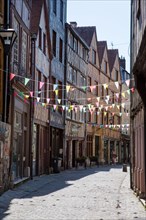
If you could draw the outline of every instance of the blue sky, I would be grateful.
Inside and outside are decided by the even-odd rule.
[[[67,22],[73,21],[77,21],[78,26],[96,26],[98,40],[106,40],[108,45],[108,48],[111,49],[113,43],[113,49],[119,49],[119,56],[122,56],[126,58],[126,68],[129,73],[130,69],[130,0],[68,0],[67,3],[68,4],[67,11]]]

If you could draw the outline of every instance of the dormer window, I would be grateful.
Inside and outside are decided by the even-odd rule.
[[[104,64],[104,73],[108,74],[107,73],[107,61],[105,59]]]
[[[92,62],[95,66],[96,64],[96,52],[93,48],[92,53]]]

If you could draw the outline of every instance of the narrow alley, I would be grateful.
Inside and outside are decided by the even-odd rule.
[[[41,220],[41,219],[56,220],[68,220],[72,219],[77,220],[97,220],[110,219],[108,220],[118,219],[129,220],[136,219],[145,220],[146,215],[144,207],[134,194],[129,185],[130,181],[129,168],[127,173],[122,171],[122,166],[116,165],[111,166],[95,167],[85,169],[81,168],[77,170],[68,170],[57,174],[45,175],[35,178],[19,186],[12,190],[9,190],[0,197],[0,219],[7,220],[25,220],[27,219],[32,220],[36,219]]]

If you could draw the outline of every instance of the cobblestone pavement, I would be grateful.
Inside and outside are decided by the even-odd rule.
[[[13,190],[9,190],[0,197],[0,219],[9,220],[41,220],[45,219],[52,220],[100,220],[104,219],[113,220],[127,220],[138,219],[142,220],[146,219],[146,213],[143,206],[136,196],[133,193],[129,186],[129,168],[127,172],[122,172],[122,166],[112,165],[114,166],[95,167],[83,169],[64,171],[58,174],[45,175],[40,177],[35,177],[34,179],[27,182],[18,187]]]

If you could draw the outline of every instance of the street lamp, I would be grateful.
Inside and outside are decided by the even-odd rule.
[[[4,89],[4,105],[3,118],[4,122],[7,122],[7,104],[8,88],[8,80],[9,72],[8,74],[9,66],[9,54],[14,43],[16,39],[17,35],[14,29],[5,29],[1,27],[0,28],[0,37],[3,43],[5,56],[5,71],[4,86],[5,84]]]

